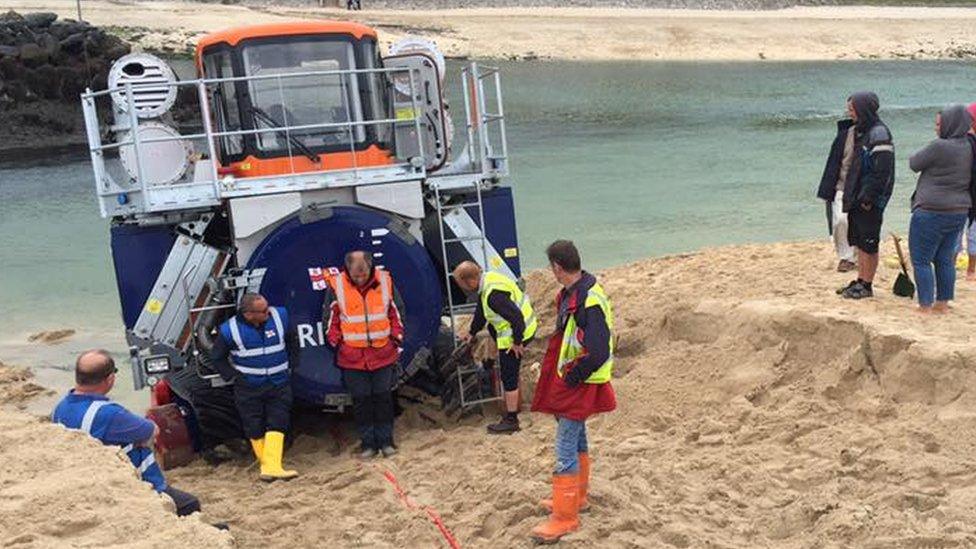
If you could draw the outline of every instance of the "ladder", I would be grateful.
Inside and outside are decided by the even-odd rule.
[[[484,271],[494,268],[491,261],[497,257],[495,249],[487,239],[483,197],[483,191],[507,173],[507,148],[499,69],[494,67],[480,67],[474,62],[462,70],[463,93],[466,113],[465,119],[467,139],[465,154],[469,174],[475,176],[466,179],[466,183],[450,187],[451,191],[467,192],[461,202],[451,202],[452,196],[439,184],[431,185],[441,241],[442,265],[447,298],[445,314],[449,319],[455,351],[458,355],[457,316],[473,314],[477,305],[467,303],[455,303],[451,288],[451,267],[449,262],[448,247],[452,244],[461,244]],[[456,360],[455,378],[458,385],[459,401],[462,412],[470,407],[502,399],[497,375],[490,383],[491,390],[486,392],[483,378],[485,368],[471,360]],[[484,81],[490,80],[494,84],[496,113],[488,112]],[[491,140],[490,127],[497,127],[498,153]],[[476,209],[477,224],[469,213],[469,207]],[[454,236],[448,237],[444,224],[449,225]],[[472,200],[470,190],[475,192]],[[507,266],[501,266],[507,272]]]
[[[435,186],[434,197],[441,244],[442,266],[447,298],[447,302],[444,311],[449,319],[454,348],[458,350],[457,324],[459,315],[473,315],[476,305],[464,302],[455,302],[451,286],[451,267],[449,261],[448,248],[449,244],[462,244],[469,250],[473,247],[480,251],[480,257],[474,257],[484,270],[488,268],[488,243],[484,228],[485,222],[481,184],[476,184],[475,201],[446,204],[444,195]],[[458,395],[461,410],[477,405],[502,399],[495,380],[491,384],[491,391],[486,391],[483,382],[484,367],[472,361],[458,361],[456,369],[453,375],[458,385]],[[454,236],[448,237],[444,227],[450,216],[468,216],[467,208],[476,208],[479,222],[477,226],[452,223]]]

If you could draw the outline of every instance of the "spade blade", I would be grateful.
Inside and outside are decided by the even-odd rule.
[[[910,298],[914,297],[915,291],[915,285],[907,275],[903,272],[898,274],[894,284],[893,293],[898,296],[903,297]]]

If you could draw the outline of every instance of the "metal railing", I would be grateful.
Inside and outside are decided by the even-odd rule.
[[[480,66],[473,62],[462,71],[463,92],[465,101],[468,156],[473,168],[486,172],[493,172],[501,176],[508,175],[507,159],[508,153],[500,75],[500,69],[496,67]],[[489,78],[493,82],[494,88],[495,103],[494,107],[497,112],[489,111],[490,106],[486,100],[485,83]],[[498,124],[498,150],[492,141],[491,124]]]
[[[296,73],[201,79],[167,83],[168,88],[196,87],[203,132],[170,137],[140,138],[140,119],[135,107],[135,93],[144,88],[159,88],[158,83],[144,85],[127,83],[122,86],[94,92],[87,90],[81,97],[97,194],[102,216],[184,209],[212,205],[227,197],[340,186],[420,179],[426,175],[422,162],[401,161],[377,166],[360,166],[357,134],[372,126],[390,125],[392,134],[398,125],[413,123],[418,142],[416,146],[421,158],[424,154],[421,136],[421,112],[417,104],[418,89],[414,72],[407,68],[375,68],[300,72]],[[263,81],[277,81],[283,114],[287,112],[283,91],[283,80],[317,78],[339,78],[347,117],[345,121],[290,125],[286,114],[282,126],[214,131],[209,90],[228,83]],[[218,170],[218,139],[252,136],[263,134],[284,134],[291,173],[251,177],[222,177]],[[393,73],[406,73],[409,81],[413,113],[412,118],[387,117],[374,119],[354,118],[355,105],[349,101],[351,84],[347,82],[360,75],[382,75],[388,79]],[[196,141],[205,140],[209,164],[209,178],[196,180],[194,167],[176,183],[157,185],[147,180],[144,168],[146,146],[159,143]],[[311,171],[295,171],[292,133],[339,128],[346,130],[352,167]],[[117,132],[128,131],[129,138],[110,143],[102,143],[96,101],[118,92],[125,93],[127,121],[113,128]],[[117,181],[106,167],[106,152],[132,146],[136,173],[127,185]],[[317,155],[326,161],[334,151]]]

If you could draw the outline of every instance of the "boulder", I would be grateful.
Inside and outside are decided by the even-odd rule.
[[[20,49],[16,46],[0,45],[0,58],[9,57],[18,57]]]
[[[29,72],[27,76],[26,81],[29,87],[42,98],[47,99],[61,99],[61,86],[60,75],[55,67],[48,64],[44,64]]]
[[[41,29],[46,28],[56,21],[58,17],[55,13],[49,12],[34,12],[23,16],[23,21],[30,27],[34,29]]]
[[[60,52],[60,44],[58,39],[49,34],[46,33],[39,36],[37,43],[48,57],[48,59],[55,57]]]
[[[85,40],[85,35],[81,31],[67,36],[59,42],[61,49],[70,53],[75,54],[83,53],[83,47]]]
[[[59,66],[57,70],[61,88],[61,96],[64,101],[73,101],[78,99],[79,95],[83,92],[88,85],[87,76],[85,69],[80,67],[76,68],[75,67]]]
[[[50,56],[41,46],[35,43],[27,43],[20,46],[19,56],[22,62],[28,66],[38,66],[46,62]]]
[[[73,35],[82,34],[92,28],[87,22],[80,22],[69,19],[59,20],[52,24],[47,30],[47,31],[60,40],[63,40]]]
[[[0,14],[0,23],[24,23],[24,18],[19,14],[12,10],[10,10],[5,13]]]

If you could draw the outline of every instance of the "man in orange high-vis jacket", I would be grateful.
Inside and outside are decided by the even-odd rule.
[[[394,404],[392,390],[399,350],[403,342],[403,328],[394,298],[393,280],[389,272],[374,267],[371,254],[363,251],[353,251],[346,255],[344,272],[331,268],[326,278],[333,301],[329,307],[327,340],[329,344],[337,349],[337,365],[342,370],[343,380],[352,397],[354,418],[361,438],[361,458],[367,459],[380,454],[388,458],[396,453],[393,438]]]

